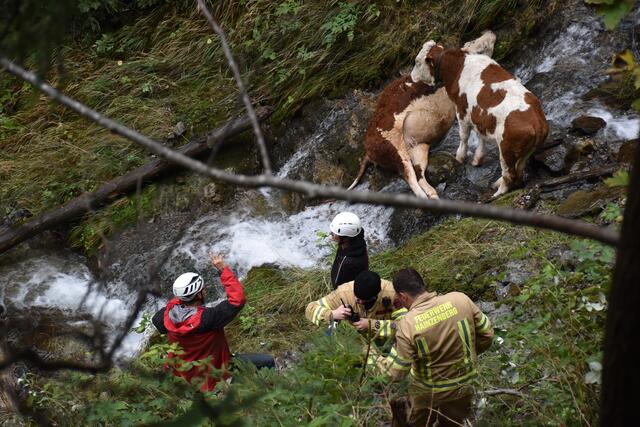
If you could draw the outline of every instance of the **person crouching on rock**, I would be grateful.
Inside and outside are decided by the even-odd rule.
[[[305,313],[306,319],[319,326],[326,324],[332,331],[336,321],[348,321],[361,333],[372,331],[376,343],[381,345],[393,338],[395,329],[395,321],[405,314],[408,310],[395,304],[396,296],[391,282],[381,279],[377,273],[366,270],[357,275],[354,281],[343,284],[326,296],[308,304]]]
[[[332,266],[331,275],[331,281],[334,290],[343,284],[354,280],[359,273],[368,270],[368,259],[367,246],[364,237],[364,231],[358,216],[350,212],[340,212],[332,221],[330,225],[331,238],[338,243],[338,249]]]
[[[218,379],[229,377],[228,368],[231,355],[225,335],[224,328],[240,311],[246,302],[243,286],[223,260],[222,256],[210,254],[211,263],[221,272],[221,281],[228,299],[213,307],[205,307],[206,292],[203,279],[199,274],[190,272],[181,275],[173,282],[173,293],[175,297],[169,301],[166,307],[158,311],[152,318],[153,323],[160,333],[167,334],[169,343],[178,343],[184,352],[178,356],[182,361],[189,362],[201,360],[211,357],[209,366],[194,367],[185,371],[178,370],[179,363],[173,369],[173,374],[183,378],[190,382],[197,376],[203,380],[201,391],[212,391]],[[211,367],[224,373],[213,376]]]

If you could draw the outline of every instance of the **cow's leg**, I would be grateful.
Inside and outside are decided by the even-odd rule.
[[[437,192],[427,181],[425,177],[429,158],[429,145],[425,144],[420,144],[413,147],[410,151],[410,155],[419,184],[422,190],[426,193],[428,197],[436,199],[439,198]]]
[[[410,158],[407,154],[401,155],[403,171],[403,176],[405,180],[412,190],[416,196],[423,198],[427,198],[428,197],[419,184],[417,179],[413,165]]]
[[[471,123],[462,120],[458,117],[459,130],[460,140],[460,144],[457,150],[456,155],[456,159],[459,163],[463,163],[466,158],[468,145],[468,141],[471,129]]]
[[[431,135],[430,120],[430,115],[425,111],[420,110],[408,112],[403,122],[403,139],[404,147],[410,158],[416,177],[418,184],[427,196],[431,198],[438,198],[437,193],[433,187],[429,185],[425,178],[429,155],[429,139]]]
[[[503,149],[504,141],[498,144],[500,155],[500,160],[502,175],[494,184],[493,188],[498,190],[493,195],[494,198],[498,197],[508,192],[517,178],[517,166],[518,160],[512,150],[508,149]]]
[[[471,164],[474,166],[481,166],[483,162],[485,153],[484,146],[484,138],[478,135],[478,144],[475,151],[474,157]]]

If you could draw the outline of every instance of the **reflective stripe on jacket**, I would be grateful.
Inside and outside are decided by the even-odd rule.
[[[439,296],[434,293],[425,292],[416,299],[405,316],[396,323],[396,344],[387,357],[378,361],[378,366],[396,380],[410,372],[412,379],[441,398],[471,381],[477,374],[477,355],[490,347],[493,337],[491,322],[464,293],[454,292]]]
[[[394,326],[395,321],[405,314],[408,310],[394,307],[395,293],[391,282],[385,280],[381,280],[381,290],[373,306],[369,310],[365,310],[364,306],[356,303],[356,299],[353,291],[354,285],[353,281],[343,284],[329,294],[319,299],[308,304],[305,313],[306,318],[317,325],[329,324],[331,320],[331,312],[339,307],[344,303],[352,306],[355,312],[363,318],[372,320],[372,329],[375,333],[376,339],[380,338],[385,340],[393,336]]]

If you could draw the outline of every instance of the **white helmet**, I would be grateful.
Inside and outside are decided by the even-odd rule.
[[[173,282],[173,294],[182,301],[191,301],[203,288],[204,281],[201,276],[195,273],[189,272],[181,275]]]
[[[360,220],[356,214],[349,212],[341,212],[335,216],[330,225],[331,232],[339,236],[355,237],[359,234],[362,228]]]

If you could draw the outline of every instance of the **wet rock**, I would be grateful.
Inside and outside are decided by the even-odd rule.
[[[344,98],[336,100],[324,100],[313,102],[303,108],[297,117],[275,129],[273,133],[281,135],[274,142],[274,168],[281,174],[293,179],[302,179],[326,184],[349,185],[355,177],[359,167],[360,160],[364,155],[363,140],[371,113],[371,106],[375,101],[375,95],[356,90]],[[300,161],[291,161],[296,158]],[[308,156],[303,155],[310,152]]]
[[[636,151],[638,148],[638,139],[633,140],[625,141],[621,146],[618,152],[617,159],[620,163],[632,164],[634,161]]]
[[[303,196],[299,193],[287,192],[283,192],[280,201],[282,206],[285,211],[291,214],[299,212],[303,210],[305,205],[305,200]]]
[[[184,122],[180,121],[173,127],[172,133],[173,137],[179,137],[185,134],[186,130],[186,126],[185,126]]]
[[[441,215],[416,209],[399,208],[394,211],[389,226],[389,234],[396,244],[400,244],[421,231],[431,227],[438,223],[442,217]]]
[[[209,203],[213,204],[218,203],[223,201],[223,197],[216,183],[208,183],[203,188],[203,201]]]
[[[500,175],[500,167],[498,162],[489,162],[485,160],[485,163],[479,167],[474,166],[469,163],[465,164],[465,171],[466,179],[479,189],[488,189]]]
[[[318,158],[313,165],[313,182],[326,185],[341,185],[345,176],[345,170],[323,158]]]
[[[523,286],[526,281],[538,273],[535,261],[529,260],[517,260],[508,262],[503,269],[504,277],[503,282],[514,284],[518,286]]]
[[[527,259],[510,261],[505,265],[498,268],[493,274],[498,277],[495,283],[495,295],[499,300],[513,297],[519,295],[526,281],[538,274],[539,269],[535,260]]]
[[[544,164],[552,172],[559,173],[565,170],[567,166],[567,161],[569,153],[573,150],[573,146],[568,144],[559,144],[535,155],[534,159]]]
[[[581,139],[575,144],[575,148],[576,152],[580,155],[587,155],[593,153],[596,149],[596,145],[594,141],[590,139]]]
[[[511,307],[506,304],[487,301],[478,301],[477,305],[483,313],[487,315],[494,324],[496,323],[496,320],[508,315],[511,313]]]
[[[436,186],[442,183],[446,183],[452,179],[460,165],[452,154],[445,152],[438,152],[430,157],[426,176],[427,180],[432,186]]]
[[[593,116],[589,116],[583,115],[573,120],[571,124],[573,130],[577,132],[581,133],[585,135],[593,135],[606,126],[606,122],[602,118]]]
[[[557,187],[547,188],[541,188],[540,197],[541,200],[564,201],[573,193],[580,190],[587,191],[598,187],[600,183],[595,183],[587,182],[581,181],[583,182],[576,182]]]
[[[568,217],[578,217],[589,214],[598,212],[604,208],[608,203],[618,198],[624,194],[624,188],[601,186],[593,190],[589,191],[580,190],[573,193],[558,207],[557,214]]]
[[[104,328],[103,324],[94,320],[87,314],[76,314],[69,310],[45,307],[30,307],[27,311],[22,307],[16,307],[8,306],[3,322],[6,322],[6,344],[10,349],[17,351],[27,348],[34,349],[43,359],[68,359],[80,361],[87,358],[88,353],[91,349],[91,342],[82,338],[81,335],[92,336],[98,328]]]
[[[521,292],[521,287],[516,284],[511,282],[497,281],[496,284],[496,289],[495,293],[497,298],[500,300],[513,297],[519,295]]]

